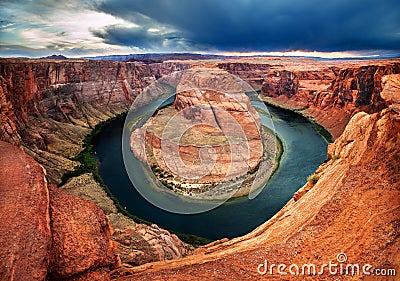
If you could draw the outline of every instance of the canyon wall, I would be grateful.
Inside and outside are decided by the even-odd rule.
[[[171,262],[153,263],[134,268],[130,275],[118,280],[245,280],[375,280],[380,277],[386,280],[397,280],[393,272],[388,274],[389,269],[395,270],[398,275],[400,268],[399,240],[400,194],[400,109],[400,75],[390,75],[383,78],[381,87],[383,91],[380,96],[386,108],[375,113],[359,112],[353,116],[340,137],[333,143],[329,145],[328,153],[330,160],[319,167],[315,172],[316,182],[307,182],[276,215],[253,231],[239,238],[217,241],[196,250],[193,255]],[[357,264],[359,269],[345,271],[348,263],[352,266]],[[303,264],[316,266],[315,272],[307,267],[302,272]],[[330,273],[328,267],[323,268],[322,264],[335,264]],[[378,277],[383,268],[388,276]],[[363,265],[371,265],[367,271],[363,273]],[[285,265],[279,269],[284,275],[278,273],[277,264]],[[300,269],[296,276],[296,265]],[[292,264],[291,270],[294,274],[289,273],[289,268]]]
[[[82,149],[82,144],[85,137],[99,123],[128,110],[135,96],[158,77],[187,66],[183,64],[158,64],[148,65],[133,63],[99,62],[77,60],[67,61],[9,59],[0,59],[0,140],[20,147],[44,167],[38,177],[55,184],[59,183],[63,174],[74,169],[79,163],[73,159]],[[20,196],[32,199],[32,203],[24,201],[18,202],[20,197],[3,196],[5,207],[14,206],[13,212],[19,213],[17,209],[23,209],[40,200],[48,210],[37,215],[38,219],[47,221],[47,227],[52,226],[53,247],[48,250],[49,239],[36,245],[42,249],[15,273],[6,271],[4,276],[15,276],[22,280],[43,280],[43,275],[50,279],[69,278],[78,278],[82,273],[82,280],[91,279],[100,280],[109,279],[110,268],[117,264],[110,256],[119,252],[120,260],[128,265],[137,265],[152,261],[182,257],[190,252],[190,247],[182,243],[177,236],[157,227],[137,224],[119,212],[113,202],[89,173],[71,179],[59,188],[73,195],[68,195],[55,188],[50,188],[50,198],[41,199],[38,192],[30,195],[26,191]],[[36,171],[30,172],[29,164],[17,166],[16,162],[5,149],[1,151],[2,163],[24,176],[27,170],[35,176]],[[23,262],[20,256],[14,257],[18,252],[6,248],[1,265],[9,266],[7,259]],[[18,183],[4,175],[0,179],[0,187],[5,188],[17,187]],[[24,236],[27,232],[22,232],[13,247],[22,248],[25,252],[36,251],[34,246],[24,250]],[[38,272],[26,279],[18,276],[19,272],[29,273],[28,267],[36,267]],[[2,226],[5,232],[13,231],[12,226],[23,229],[16,218],[16,223],[11,222]],[[101,210],[96,205],[81,201],[77,196],[89,200],[100,206]],[[112,254],[106,248],[116,241]],[[43,183],[43,192],[48,192],[47,183]],[[17,154],[30,158],[19,149]],[[109,222],[116,230],[108,230]],[[10,237],[4,236],[4,246]],[[34,189],[35,181],[27,186]],[[87,241],[88,236],[98,242]],[[34,220],[25,223],[28,227]],[[29,160],[39,167],[34,160]]]
[[[1,112],[0,139],[16,145],[22,145],[27,153],[31,155],[46,168],[49,181],[53,183],[59,183],[62,175],[67,171],[71,171],[77,163],[71,159],[81,150],[82,140],[97,124],[127,110],[138,92],[161,76],[176,70],[187,68],[184,64],[173,64],[169,63],[149,65],[134,63],[121,63],[109,61],[84,61],[80,60],[68,61],[1,59],[0,64],[0,96]]]
[[[81,150],[82,140],[97,124],[127,110],[137,94],[153,81],[174,71],[203,66],[221,68],[246,80],[269,102],[276,105],[300,111],[304,115],[313,118],[327,129],[334,137],[338,137],[352,116],[359,111],[372,113],[382,109],[384,104],[379,95],[381,88],[381,80],[384,75],[400,73],[400,63],[396,61],[376,61],[373,65],[369,62],[346,63],[342,62],[320,62],[312,60],[269,60],[258,62],[227,61],[215,62],[190,61],[184,62],[174,61],[147,65],[138,63],[102,61],[71,60],[67,61],[10,59],[0,59],[0,139],[16,145],[22,145],[27,153],[46,168],[49,181],[53,183],[60,183],[61,177],[65,172],[73,170],[78,163],[72,159]]]
[[[399,273],[398,237],[399,183],[400,79],[398,75],[400,64],[399,60],[344,62],[323,62],[299,59],[267,59],[263,61],[199,62],[167,62],[149,65],[133,63],[76,60],[62,61],[11,59],[0,59],[0,140],[8,143],[0,143],[0,180],[2,224],[0,239],[1,264],[0,279],[38,280],[64,278],[72,280],[108,280],[112,269],[112,276],[124,280],[167,280],[173,276],[173,280],[229,280],[237,278],[256,280],[262,277],[257,272],[257,265],[265,260],[277,263],[325,262],[334,261],[337,254],[344,251],[352,262],[369,263],[377,267],[395,267]],[[120,213],[90,173],[72,179],[59,190],[46,182],[59,183],[64,172],[73,170],[78,163],[72,159],[81,151],[83,138],[99,123],[127,110],[138,92],[157,78],[176,70],[192,67],[218,67],[238,75],[252,84],[269,103],[299,111],[327,128],[338,140],[328,148],[331,160],[316,170],[320,180],[314,185],[306,184],[284,208],[270,220],[249,234],[229,241],[224,240],[196,250],[194,255],[180,260],[130,268],[148,262],[185,256],[191,251],[175,236],[155,226],[138,225]],[[85,254],[79,251],[83,242],[93,246]],[[76,195],[98,204],[102,210],[86,200],[79,200]],[[117,251],[124,264],[122,268],[116,256]],[[36,161],[45,168],[46,174]],[[111,230],[109,223],[117,230]]]
[[[217,66],[250,82],[254,89],[260,91],[260,96],[266,101],[277,106],[297,111],[303,115],[311,118],[328,130],[335,138],[339,137],[352,116],[358,112],[364,111],[368,113],[378,112],[384,108],[384,102],[380,96],[382,77],[386,75],[400,73],[400,62],[394,60],[380,61],[319,61],[303,59],[295,60],[285,59],[275,60],[270,59],[263,63],[221,63]]]

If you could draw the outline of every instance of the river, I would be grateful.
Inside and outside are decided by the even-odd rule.
[[[111,192],[129,212],[142,219],[155,223],[161,227],[183,233],[196,235],[213,240],[226,237],[231,238],[246,234],[270,218],[280,210],[300,187],[304,185],[307,179],[326,158],[327,143],[324,139],[305,118],[295,113],[272,107],[268,107],[273,120],[276,132],[282,141],[284,150],[279,167],[260,194],[255,198],[251,200],[246,197],[233,199],[214,209],[203,213],[187,215],[172,213],[160,209],[150,203],[139,194],[133,186],[125,170],[122,153],[122,133],[124,122],[124,118],[117,119],[109,124],[97,135],[93,139],[94,151],[100,163],[99,168],[99,174]]]

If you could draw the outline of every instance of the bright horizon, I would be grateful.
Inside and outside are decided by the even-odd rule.
[[[27,57],[32,59],[39,58],[48,57],[54,55],[60,55],[64,56],[68,58],[75,59],[91,57],[124,56],[135,55],[150,54],[188,54],[211,55],[218,55],[230,57],[259,57],[263,56],[278,57],[297,57],[320,58],[331,59],[372,58],[378,58],[382,56],[379,54],[371,53],[349,52],[329,52],[307,51],[303,51],[297,50],[295,51],[271,52],[214,52],[216,53],[208,52],[152,52],[140,53],[142,52],[134,53],[124,53],[96,54],[92,54],[81,56],[68,56],[61,53],[53,53],[48,55]],[[24,56],[10,56],[8,57],[0,57],[1,58],[19,58]],[[400,57],[400,54],[388,54],[396,57]]]

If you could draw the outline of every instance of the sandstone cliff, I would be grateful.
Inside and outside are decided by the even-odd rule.
[[[118,255],[116,245],[111,239],[111,231],[107,219],[102,211],[94,204],[67,194],[53,187],[49,187],[45,178],[45,170],[29,156],[20,149],[8,143],[0,142],[0,185],[1,199],[0,210],[2,221],[2,225],[0,229],[0,280],[51,280],[61,278],[65,280],[109,280],[109,270],[118,265]]]
[[[265,260],[276,263],[333,262],[339,252],[346,252],[350,262],[369,263],[381,268],[395,267],[399,273],[398,241],[399,195],[399,137],[400,121],[399,88],[399,75],[383,75],[399,73],[399,64],[397,60],[367,62],[321,62],[299,59],[263,59],[262,63],[235,61],[227,63],[199,62],[195,64],[224,68],[250,81],[271,102],[284,107],[301,110],[303,114],[313,117],[339,139],[329,148],[331,160],[316,171],[320,178],[314,186],[308,184],[273,218],[248,235],[228,241],[222,241],[197,250],[196,255],[181,260],[138,267],[128,280],[145,280],[149,277],[155,280],[172,280],[233,279],[237,278],[257,280],[264,277],[257,274],[257,266]],[[57,183],[64,172],[73,169],[76,162],[71,160],[81,149],[82,138],[99,122],[127,109],[136,93],[155,79],[172,71],[190,67],[193,63],[179,62],[145,65],[133,63],[0,59],[0,139],[23,148],[48,170],[47,180]],[[116,265],[114,248],[104,216],[94,205],[48,188],[43,170],[33,159],[14,147],[1,141],[0,150],[1,227],[0,236],[0,279],[42,280],[46,278],[65,277],[71,280],[108,280],[110,268]],[[150,226],[145,230],[124,217],[102,196],[93,196],[92,189],[102,189],[88,174],[70,181],[65,189],[98,203],[120,230],[115,230],[114,239],[118,241],[121,258],[133,265],[166,257],[177,257],[186,255],[173,236]],[[60,237],[74,237],[63,223],[63,216],[74,214],[75,207],[68,205],[71,201],[77,202],[89,219],[83,222],[75,216],[70,217],[75,228],[92,245],[94,241],[101,241],[102,249],[96,248],[76,271],[75,257],[67,251],[85,242],[78,240],[72,243]],[[54,218],[57,234],[56,248],[51,248]],[[120,268],[115,277],[125,274],[132,274],[133,270]],[[167,246],[165,251],[159,249],[157,245]],[[81,228],[81,222],[90,224]]]
[[[62,175],[67,171],[72,171],[77,164],[72,158],[81,150],[82,140],[96,124],[128,109],[137,93],[156,79],[177,70],[183,70],[195,66],[206,66],[224,69],[246,80],[270,102],[285,107],[301,110],[303,114],[311,117],[326,128],[336,137],[340,135],[351,116],[360,111],[372,113],[382,109],[383,103],[380,97],[382,75],[400,73],[400,63],[396,61],[378,61],[373,65],[368,62],[318,62],[313,60],[295,59],[270,59],[258,61],[203,62],[199,61],[157,63],[148,65],[124,62],[72,60],[44,60],[0,59],[0,139],[16,145],[22,145],[27,152],[46,168],[48,181],[59,184]]]
[[[53,183],[59,183],[62,175],[67,171],[71,171],[77,163],[71,160],[81,149],[83,139],[95,125],[114,116],[119,113],[127,111],[137,93],[160,76],[181,69],[187,68],[186,64],[173,64],[169,63],[149,65],[133,63],[121,63],[109,61],[89,61],[79,60],[65,61],[43,60],[1,59],[0,64],[0,139],[24,147],[26,152],[46,168],[49,181]]]
[[[384,102],[380,97],[382,77],[386,75],[400,73],[400,62],[396,60],[377,60],[373,62],[369,61],[317,61],[309,59],[301,59],[266,58],[262,59],[251,59],[247,61],[239,60],[231,62],[218,62],[217,67],[224,69],[233,74],[237,75],[251,84],[255,90],[259,90],[262,98],[271,104],[298,111],[302,114],[315,120],[329,131],[335,138],[339,137],[352,116],[361,111],[372,113],[382,110]]]
[[[343,133],[329,148],[330,161],[324,164],[315,172],[318,180],[315,184],[307,183],[286,206],[272,218],[247,235],[227,241],[221,241],[196,250],[194,255],[172,262],[154,263],[138,267],[131,271],[132,275],[118,280],[283,280],[297,280],[301,278],[312,280],[357,280],[361,278],[365,280],[377,280],[372,269],[370,275],[363,274],[349,275],[329,275],[328,269],[320,276],[279,275],[275,266],[273,274],[269,273],[270,268],[262,275],[257,272],[258,267],[263,272],[266,260],[269,265],[282,263],[288,267],[292,264],[315,264],[319,272],[321,264],[338,263],[338,254],[344,253],[348,259],[341,261],[344,265],[357,263],[361,267],[365,264],[371,264],[373,269],[391,269],[400,270],[399,253],[400,180],[400,139],[398,101],[400,97],[399,75],[391,75],[384,78],[383,91],[380,98],[390,107],[372,114],[360,112],[353,116]],[[396,280],[396,276],[385,276],[386,280]]]
[[[379,64],[375,65],[360,65],[352,66],[340,69],[335,66],[328,67],[317,71],[301,71],[297,70],[291,71],[284,70],[280,71],[278,70],[270,71],[266,76],[262,85],[261,96],[270,97],[267,101],[288,108],[299,110],[303,115],[308,116],[314,119],[321,125],[325,127],[335,138],[339,137],[352,116],[358,112],[364,111],[370,113],[378,112],[383,109],[384,103],[379,94],[382,90],[381,84],[383,75],[400,73],[400,63],[391,63]]]

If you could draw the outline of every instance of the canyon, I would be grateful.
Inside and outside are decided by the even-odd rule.
[[[275,58],[271,57],[205,61],[170,61],[148,64],[127,62],[72,60],[0,59],[0,182],[2,227],[0,233],[0,279],[43,280],[110,280],[207,280],[258,280],[262,278],[280,280],[276,272],[273,276],[259,274],[256,267],[264,262],[292,264],[336,262],[336,254],[346,253],[351,263],[371,264],[376,268],[394,268],[399,271],[400,141],[400,60],[321,61],[301,58]],[[267,103],[297,111],[326,128],[336,140],[328,148],[328,161],[320,166],[315,173],[318,177],[317,183],[306,183],[275,216],[248,234],[231,240],[220,240],[194,250],[173,234],[156,226],[138,224],[122,213],[90,173],[81,174],[62,183],[62,176],[74,170],[79,164],[74,157],[83,150],[84,138],[100,123],[128,110],[138,93],[157,79],[175,71],[194,67],[218,68],[238,76],[252,85]],[[359,278],[373,280],[374,276],[364,275]],[[326,274],[320,277],[325,280],[335,278]],[[352,278],[344,275],[343,280]],[[287,279],[297,279],[289,275]]]
[[[142,126],[134,130],[130,137],[130,146],[133,153],[137,158],[149,165],[156,176],[164,185],[176,192],[193,198],[214,199],[249,194],[252,179],[261,166],[267,166],[263,162],[270,162],[268,166],[271,171],[264,171],[270,175],[274,166],[276,145],[274,141],[274,136],[272,132],[263,130],[260,117],[250,102],[250,98],[245,93],[234,76],[230,75],[224,71],[218,71],[214,69],[194,69],[183,73],[177,87],[174,104],[161,109]],[[266,159],[270,153],[270,159]]]

